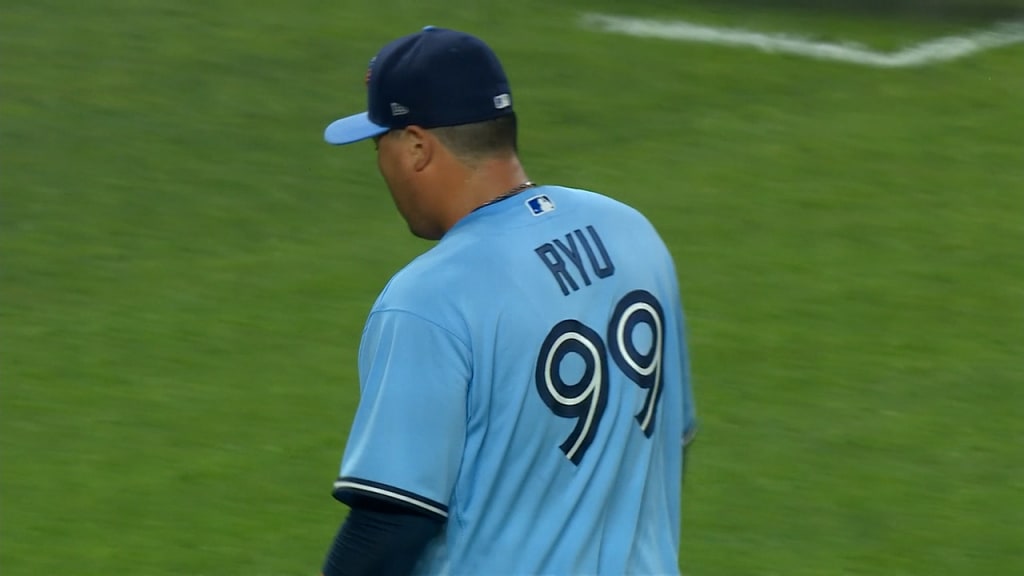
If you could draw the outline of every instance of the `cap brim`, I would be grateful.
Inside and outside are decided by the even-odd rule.
[[[370,121],[367,112],[358,114],[339,119],[333,122],[325,129],[324,136],[326,142],[333,145],[343,145],[367,139],[387,132],[388,128],[376,124]]]

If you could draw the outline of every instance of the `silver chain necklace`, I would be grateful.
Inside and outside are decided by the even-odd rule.
[[[528,180],[523,183],[479,206],[473,210],[474,212],[483,208],[501,201],[516,195],[525,190],[537,185],[531,181]]]

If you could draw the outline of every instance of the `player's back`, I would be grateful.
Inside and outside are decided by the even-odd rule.
[[[649,222],[633,209],[599,194],[547,185],[476,211],[455,226],[435,248],[412,263],[393,280],[390,297],[419,300],[432,316],[471,348],[472,376],[468,388],[466,434],[462,462],[450,501],[447,531],[429,549],[420,567],[423,573],[480,574],[668,574],[677,572],[683,434],[692,419],[682,314],[675,270],[669,253]]]

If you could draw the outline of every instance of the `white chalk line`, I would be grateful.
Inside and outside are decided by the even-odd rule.
[[[988,29],[961,36],[947,36],[909,46],[894,52],[879,52],[854,43],[832,43],[815,41],[788,34],[770,34],[740,29],[707,26],[684,21],[672,21],[626,17],[603,14],[585,14],[582,19],[584,26],[608,32],[648,38],[655,38],[729,46],[754,48],[765,52],[790,54],[823,60],[830,60],[883,68],[905,68],[954,60],[980,52],[1024,42],[1024,22],[1001,22]]]

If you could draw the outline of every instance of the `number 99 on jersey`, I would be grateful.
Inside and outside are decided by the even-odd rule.
[[[645,436],[650,437],[654,430],[656,410],[662,387],[662,363],[664,347],[664,318],[662,306],[650,292],[635,290],[625,295],[616,305],[608,323],[604,337],[594,329],[576,320],[564,320],[556,324],[547,335],[539,352],[535,373],[536,388],[543,401],[556,416],[576,419],[575,427],[560,447],[565,456],[576,465],[580,463],[598,430],[608,403],[610,374],[609,355],[619,371],[647,393],[641,408],[635,418]],[[567,383],[562,376],[562,364],[570,353],[577,355],[583,362],[582,374],[576,382]],[[640,325],[649,329],[646,333],[636,330]],[[650,338],[640,338],[642,332]]]

